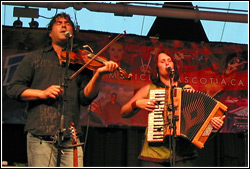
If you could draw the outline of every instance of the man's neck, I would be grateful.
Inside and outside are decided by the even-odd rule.
[[[55,44],[52,43],[52,46],[55,51],[57,54],[60,64],[62,64],[63,60],[62,52],[63,48],[61,45]]]
[[[52,44],[52,46],[58,55],[61,54],[63,47],[57,44]]]

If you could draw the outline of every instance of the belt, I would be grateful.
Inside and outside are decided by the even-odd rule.
[[[38,135],[33,135],[33,134],[31,135],[41,140],[48,141],[55,141],[55,139],[56,141],[55,136],[46,135],[42,136]]]
[[[55,138],[55,136],[46,135],[44,136],[35,135],[31,134],[33,136],[39,139],[40,139],[40,143],[41,145],[43,141],[53,143],[57,143],[58,140]],[[66,148],[70,148],[78,146],[82,146],[84,143],[78,143],[80,144],[70,145],[59,145],[62,147]],[[70,139],[71,138],[64,137],[64,141],[66,141]]]
[[[52,141],[56,142],[57,140],[56,136],[46,135],[35,135],[33,134],[31,135],[41,140],[46,141]],[[67,141],[71,138],[65,137],[63,137],[65,138],[62,140]]]

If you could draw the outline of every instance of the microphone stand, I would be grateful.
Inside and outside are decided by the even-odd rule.
[[[64,123],[65,105],[67,99],[66,95],[68,86],[68,77],[69,59],[69,53],[70,43],[72,48],[72,44],[73,40],[72,37],[68,37],[67,41],[66,62],[65,70],[64,83],[62,85],[64,89],[63,100],[61,103],[61,112],[60,123],[60,127],[58,135],[58,148],[57,163],[57,167],[60,167],[61,160],[62,148],[62,143],[64,139],[64,138],[63,134],[66,129],[65,130]]]
[[[175,141],[176,133],[176,122],[178,119],[175,115],[175,109],[173,95],[173,90],[175,86],[172,85],[173,81],[173,75],[174,77],[173,73],[175,72],[171,71],[170,72],[169,76],[170,80],[170,92],[171,104],[170,108],[171,107],[172,114],[170,118],[170,128],[174,129],[173,130],[173,134],[174,135],[170,136],[170,150],[172,147],[172,153],[170,162],[171,166],[175,166],[175,156],[176,140]]]

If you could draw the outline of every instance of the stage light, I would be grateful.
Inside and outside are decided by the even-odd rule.
[[[22,27],[22,23],[19,18],[21,17],[28,18],[32,18],[32,20],[29,24],[31,29],[32,28],[38,28],[38,22],[34,21],[34,18],[38,18],[39,16],[39,9],[30,8],[29,9],[27,5],[25,8],[14,7],[13,14],[14,17],[18,17],[18,20],[13,23],[13,26],[16,27]]]
[[[36,20],[35,22],[33,17],[31,21],[29,24],[30,28],[38,28],[39,24]]]
[[[13,22],[13,27],[17,28],[21,28],[23,23],[22,24],[22,20],[21,22],[19,16],[17,20]]]

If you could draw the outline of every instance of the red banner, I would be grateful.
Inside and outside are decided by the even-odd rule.
[[[102,127],[115,126],[147,126],[147,112],[143,111],[138,112],[135,116],[129,119],[122,119],[119,113],[121,106],[129,100],[139,88],[151,82],[150,77],[150,73],[154,67],[154,58],[159,51],[168,51],[177,61],[181,81],[191,84],[195,89],[206,93],[228,106],[227,116],[222,132],[238,132],[247,129],[248,107],[248,49],[247,45],[220,43],[198,43],[181,41],[175,40],[171,41],[167,40],[155,40],[133,35],[124,35],[122,45],[115,45],[104,51],[101,55],[118,63],[125,72],[133,74],[131,80],[123,80],[121,72],[110,73],[104,77],[100,93],[91,106],[86,107],[82,107],[81,122],[82,125],[90,125]],[[5,94],[4,88],[10,81],[18,65],[26,53],[41,47],[47,40],[45,30],[37,29],[15,29],[7,27],[3,27],[3,49],[2,53],[3,89],[3,122],[10,123],[25,123],[24,112],[25,105],[8,98]],[[97,54],[110,40],[110,34],[97,32],[86,32],[82,31],[77,34],[78,41],[84,41],[84,45],[89,45]]]

